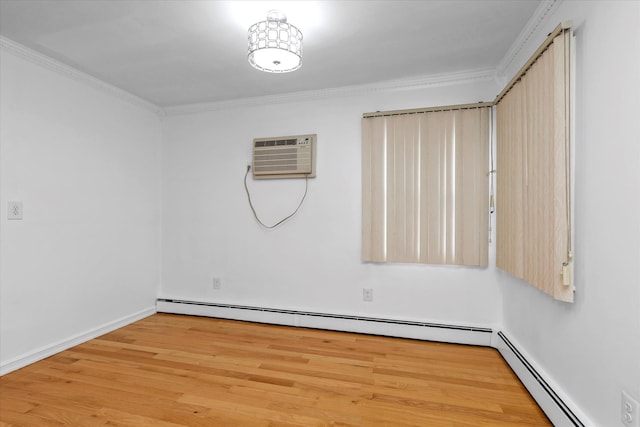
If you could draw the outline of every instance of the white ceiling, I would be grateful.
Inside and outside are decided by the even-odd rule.
[[[161,107],[166,107],[366,84],[454,73],[495,69],[540,5],[540,0],[498,0],[278,1],[141,0],[0,0],[0,35],[64,63]],[[247,29],[254,22],[265,19],[267,10],[277,7],[286,14],[290,23],[300,28],[304,36],[303,67],[294,73],[270,74],[254,70],[247,62]]]

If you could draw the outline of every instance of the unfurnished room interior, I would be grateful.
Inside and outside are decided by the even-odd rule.
[[[0,0],[0,426],[393,426],[485,426],[640,427],[640,0],[426,0],[422,1]]]

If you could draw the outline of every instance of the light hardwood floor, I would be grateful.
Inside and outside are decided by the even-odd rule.
[[[289,427],[294,426],[447,426],[452,427],[551,426],[549,422],[495,349],[439,343],[176,315],[157,314],[4,376],[0,378],[0,426],[204,426],[208,427],[239,426]]]

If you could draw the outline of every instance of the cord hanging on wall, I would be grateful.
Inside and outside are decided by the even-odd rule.
[[[247,182],[248,176],[252,166],[248,165],[246,171],[244,179],[244,184],[250,208],[257,222],[263,227],[267,229],[273,229],[277,227],[286,221],[294,216],[298,211],[302,205],[306,197],[308,189],[308,176],[305,176],[305,188],[304,193],[298,205],[294,211],[290,214],[284,218],[274,224],[270,226],[265,224],[259,217],[257,213],[253,204]]]

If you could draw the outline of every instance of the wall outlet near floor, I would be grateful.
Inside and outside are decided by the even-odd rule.
[[[212,286],[214,290],[218,290],[221,289],[221,278],[217,277],[214,277],[213,279]]]
[[[8,204],[8,219],[11,220],[22,220],[23,218],[23,203],[20,201],[9,201]]]
[[[363,301],[368,302],[372,302],[373,300],[373,289],[369,288],[363,288]]]
[[[626,427],[640,427],[640,406],[638,402],[634,399],[627,393],[623,390],[621,401],[621,418],[622,424]]]

